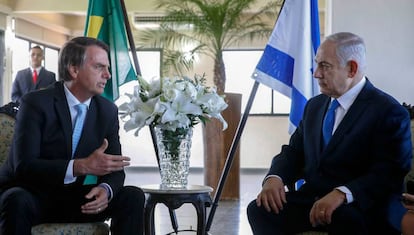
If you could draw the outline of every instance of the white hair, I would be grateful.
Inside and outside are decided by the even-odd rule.
[[[364,72],[366,68],[366,49],[364,41],[361,37],[352,33],[346,32],[340,32],[327,36],[326,39],[333,42],[337,45],[336,54],[341,65],[341,66],[345,66],[348,61],[354,60],[358,63],[360,72]]]

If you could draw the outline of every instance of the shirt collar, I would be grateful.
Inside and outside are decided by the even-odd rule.
[[[70,91],[67,87],[65,83],[64,84],[64,91],[66,96],[67,102],[70,108],[75,108],[73,107],[81,103]],[[91,98],[82,103],[85,104],[86,104],[89,109],[90,101],[91,103]]]
[[[337,99],[340,105],[343,109],[348,110],[353,103],[356,98],[363,88],[366,82],[366,80],[365,75],[357,84]]]
[[[34,68],[30,67],[33,74],[34,71],[35,69],[38,75],[42,67],[40,66],[41,67]]]

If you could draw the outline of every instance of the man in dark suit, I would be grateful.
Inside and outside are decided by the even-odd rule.
[[[35,46],[30,49],[30,67],[24,69],[17,72],[16,77],[13,83],[12,88],[12,92],[11,97],[13,102],[20,102],[21,97],[25,94],[31,91],[40,89],[45,88],[50,85],[56,82],[55,73],[49,71],[42,67],[41,64],[44,57],[42,48],[38,46]]]
[[[313,74],[320,86],[321,94],[309,100],[305,108],[302,120],[292,136],[288,145],[284,145],[280,153],[274,157],[268,173],[263,182],[262,189],[255,200],[250,203],[247,210],[249,222],[255,235],[276,234],[293,234],[309,230],[318,230],[327,231],[331,234],[399,234],[390,224],[389,205],[398,201],[403,189],[403,178],[409,170],[412,155],[411,150],[410,118],[407,111],[395,99],[376,88],[372,84],[365,76],[366,67],[365,46],[362,38],[352,33],[338,33],[327,37],[318,49],[315,59],[317,67]],[[324,120],[330,103],[339,102],[339,106],[331,113],[334,114],[333,130],[327,132],[333,136],[324,143],[323,130]],[[291,185],[302,177],[306,182],[296,191],[285,192],[285,185]]]
[[[121,155],[121,146],[119,140],[118,110],[114,104],[101,96],[107,81],[110,79],[108,52],[107,45],[95,39],[86,37],[78,37],[67,42],[62,49],[59,58],[59,76],[64,80],[55,83],[53,87],[29,93],[23,97],[17,116],[13,145],[7,162],[0,168],[0,234],[13,234],[22,235],[29,234],[33,225],[46,222],[79,222],[102,221],[111,217],[111,234],[143,234],[143,212],[145,197],[141,189],[130,186],[123,186],[125,177],[124,167],[129,165],[130,158]],[[73,127],[78,121],[77,105],[87,105],[87,111],[78,146],[72,147],[72,138]],[[91,178],[92,182],[87,182],[87,178]]]

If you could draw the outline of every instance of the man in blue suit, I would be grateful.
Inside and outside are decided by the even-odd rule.
[[[42,67],[41,64],[44,57],[42,48],[38,46],[35,46],[30,49],[30,67],[24,69],[17,72],[15,80],[13,81],[11,98],[13,102],[20,102],[20,98],[25,94],[31,91],[40,89],[45,88],[50,85],[56,82],[55,73],[49,71]]]
[[[28,93],[22,97],[20,108],[17,115],[14,139],[9,157],[0,169],[0,234],[30,235],[33,225],[48,222],[82,222],[103,221],[111,217],[111,235],[143,235],[143,213],[145,198],[143,191],[136,187],[123,185],[125,177],[124,167],[129,165],[130,157],[122,156],[119,134],[118,110],[114,103],[101,96],[107,81],[112,77],[109,71],[108,46],[102,42],[89,37],[77,37],[66,43],[60,52],[59,63],[59,75],[63,80],[48,88]],[[77,147],[72,147],[76,126],[79,105],[86,107],[86,114]]]
[[[313,74],[320,86],[321,94],[309,100],[305,108],[303,117],[297,129],[291,137],[288,145],[283,145],[280,153],[273,158],[269,171],[263,182],[262,189],[255,200],[250,203],[247,210],[249,222],[255,235],[293,234],[310,230],[326,231],[330,234],[364,235],[371,234],[400,234],[390,224],[389,205],[398,201],[402,193],[404,176],[409,172],[412,155],[410,125],[410,118],[406,109],[390,96],[376,88],[372,84],[365,76],[366,64],[365,45],[362,38],[352,33],[343,32],[328,36],[318,49],[315,59],[317,67]],[[332,137],[324,143],[323,130],[325,115],[331,102],[340,104],[334,109]],[[301,177],[306,181],[297,191],[286,192],[285,185],[291,185]]]

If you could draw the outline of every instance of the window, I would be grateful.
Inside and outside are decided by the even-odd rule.
[[[56,79],[58,79],[58,57],[59,51],[56,49],[45,47],[44,50],[44,67],[48,70],[55,73],[56,75]]]
[[[242,93],[242,113],[245,109],[255,80],[251,78],[255,68],[263,52],[262,50],[225,50],[223,54],[226,72],[226,92]],[[250,112],[250,114],[288,114],[290,111],[290,99],[278,92],[264,85],[260,84],[254,99]]]
[[[225,50],[223,54],[226,70],[227,79],[226,86],[226,92],[242,93],[242,113],[244,111],[252,89],[254,82],[251,76],[262,54],[262,50]],[[288,114],[290,110],[290,99],[278,92],[264,85],[259,85],[250,113],[254,115],[257,114],[263,115],[276,114]],[[137,51],[138,60],[141,71],[143,77],[149,81],[153,78],[158,78],[160,75],[161,50],[150,49],[148,50],[141,50]],[[125,93],[132,93],[134,87],[138,83],[134,81],[126,84],[120,87],[120,98],[115,102],[119,105],[126,101]]]
[[[142,128],[138,136],[134,136],[135,130],[128,132],[123,129],[124,121],[120,119],[120,127],[119,132],[123,150],[123,154],[126,156],[132,156],[131,165],[148,166],[152,166],[157,165],[153,144],[149,128]],[[147,50],[143,51],[139,50],[137,54],[139,64],[143,78],[149,80],[156,77],[157,79],[160,75],[160,63],[161,55],[159,50]],[[134,86],[138,85],[138,81],[130,81],[119,88],[120,96],[115,102],[118,106],[130,100],[125,95],[125,93],[132,93]]]
[[[161,54],[159,50],[145,50],[141,51],[137,51],[138,62],[141,72],[143,78],[149,81],[154,78],[159,78],[160,74],[160,66]],[[136,81],[131,81],[121,86],[119,90],[120,97],[115,103],[119,105],[129,100],[125,95],[125,93],[133,94],[133,88],[139,83]],[[131,62],[133,63],[132,55],[131,57]]]
[[[12,64],[12,79],[14,80],[18,71],[20,70],[28,67],[30,62],[29,53],[29,41],[17,38],[16,37],[13,43],[13,46],[12,51],[13,49]]]

